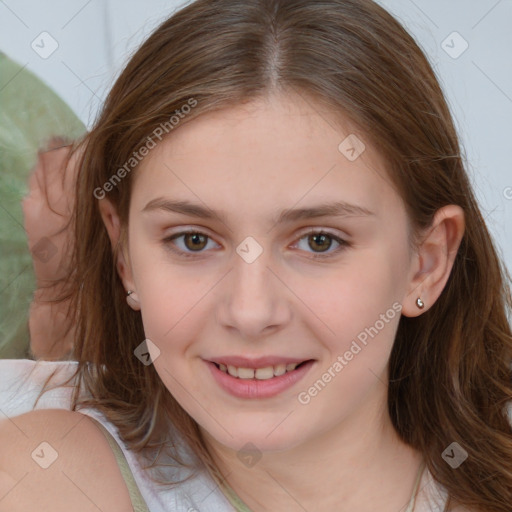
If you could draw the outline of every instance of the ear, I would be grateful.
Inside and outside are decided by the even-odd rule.
[[[131,266],[127,249],[121,239],[121,223],[115,207],[108,199],[104,198],[99,200],[99,208],[101,216],[107,230],[109,238],[111,242],[113,253],[115,254],[117,248],[117,255],[116,268],[126,290],[134,292],[127,299],[128,304],[135,310],[140,310],[138,303],[138,298],[135,292],[136,290],[133,278]]]
[[[431,225],[423,236],[415,255],[415,262],[412,268],[412,274],[402,308],[402,315],[409,317],[418,316],[432,306],[441,294],[448,280],[465,228],[464,213],[461,207],[454,205],[447,205],[437,210]],[[418,307],[416,302],[419,297],[424,304],[423,308]]]

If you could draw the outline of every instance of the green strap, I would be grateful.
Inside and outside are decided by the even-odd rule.
[[[221,485],[221,489],[230,503],[235,509],[238,512],[253,512],[247,506],[234,491],[225,481]]]
[[[104,434],[114,454],[124,480],[127,486],[134,512],[150,512],[142,496],[131,471],[125,456],[115,439],[101,423],[95,420],[97,424]]]
[[[101,423],[91,417],[96,423],[104,434],[115,456],[122,475],[128,489],[134,512],[150,512],[145,502],[135,481],[125,456],[115,439]],[[237,512],[253,512],[243,502],[226,482],[222,482],[220,487],[231,504]]]
[[[104,426],[96,420],[95,421],[103,432],[115,456],[123,477],[128,489],[134,512],[150,512],[145,502],[135,481],[125,456],[117,442]],[[219,481],[217,477],[212,475],[228,500],[237,512],[252,512],[250,508],[244,503],[226,481]],[[413,511],[421,476],[426,465],[423,460],[418,471],[412,495],[406,512]]]
[[[237,512],[252,512],[250,508],[246,505],[236,493],[229,485],[223,477],[221,480],[220,476],[212,471],[209,471],[209,473],[212,478],[224,495],[229,502]]]

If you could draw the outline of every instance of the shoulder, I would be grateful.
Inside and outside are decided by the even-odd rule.
[[[128,492],[115,458],[103,433],[92,419],[81,413],[65,410],[45,409],[36,410],[10,418],[0,417],[0,484],[0,511],[42,510],[87,512],[100,509],[105,512],[120,512],[132,509]]]

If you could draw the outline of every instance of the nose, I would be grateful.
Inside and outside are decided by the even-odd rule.
[[[235,336],[247,340],[256,340],[282,329],[289,321],[291,317],[290,305],[287,298],[290,292],[282,281],[276,276],[277,272],[271,268],[272,262],[268,251],[264,250],[254,261],[246,260],[238,254],[234,255],[232,269],[226,277],[222,286],[217,307],[216,320],[225,328],[236,331]]]

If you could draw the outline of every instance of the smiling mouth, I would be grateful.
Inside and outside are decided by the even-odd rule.
[[[279,364],[260,368],[252,368],[238,367],[231,365],[227,365],[220,363],[212,362],[219,370],[235,378],[246,380],[267,380],[284,375],[284,374],[292,372],[313,360],[307,360],[300,363]]]

